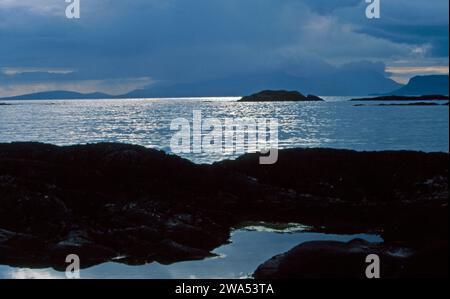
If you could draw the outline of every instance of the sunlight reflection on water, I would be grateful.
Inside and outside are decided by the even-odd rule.
[[[81,271],[81,278],[144,279],[161,279],[182,278],[187,279],[200,278],[221,278],[230,279],[249,278],[260,264],[276,255],[285,252],[304,242],[322,240],[333,240],[346,242],[358,238],[377,243],[383,241],[380,236],[367,234],[353,235],[336,235],[319,233],[305,232],[306,227],[295,225],[286,226],[285,229],[274,229],[270,227],[255,224],[251,227],[235,230],[231,237],[231,243],[222,246],[213,251],[219,256],[199,261],[192,261],[176,263],[171,265],[163,265],[155,263],[139,266],[129,266],[111,262],[89,268]],[[5,266],[0,266],[0,278],[28,279],[32,278],[39,279],[50,279],[65,278],[65,274],[51,269],[35,269],[13,268]]]
[[[193,110],[201,110],[203,117],[214,117],[219,119],[248,117],[257,118],[277,118],[280,124],[279,139],[279,148],[306,147],[322,147],[343,148],[359,150],[396,150],[403,149],[429,151],[448,151],[449,146],[448,127],[448,107],[442,106],[420,107],[413,106],[409,107],[355,107],[354,103],[342,100],[346,98],[327,98],[328,102],[278,103],[238,103],[235,98],[197,98],[193,99],[143,99],[111,100],[16,101],[9,105],[0,107],[0,142],[23,141],[37,141],[63,145],[102,142],[118,142],[131,143],[170,151],[170,140],[174,133],[170,129],[171,120],[182,117],[192,121]],[[184,154],[183,156],[197,162],[209,163],[234,156],[224,156],[220,154]]]

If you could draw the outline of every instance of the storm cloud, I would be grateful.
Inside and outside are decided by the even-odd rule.
[[[248,74],[284,72],[290,74],[315,77],[344,69],[348,72],[365,69],[402,81],[426,69],[448,69],[448,0],[412,0],[382,1],[382,15],[380,20],[370,20],[365,17],[365,0],[326,1],[320,0],[138,0],[131,1],[109,0],[81,0],[81,19],[71,21],[65,17],[66,3],[62,0],[0,0],[0,97],[23,93],[53,89],[67,89],[84,92],[99,91],[118,94],[164,82],[169,84],[198,82]],[[417,71],[413,72],[396,71],[406,68]]]

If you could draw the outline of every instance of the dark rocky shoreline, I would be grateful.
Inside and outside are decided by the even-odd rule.
[[[416,106],[448,106],[449,104],[448,102],[444,104],[440,104],[433,102],[413,102],[409,103],[384,103],[371,105],[361,104],[356,104],[353,106],[357,107],[361,107],[376,106],[380,107],[393,106],[409,106],[407,107]]]
[[[409,278],[441,278],[448,277],[448,242],[442,241],[425,244],[419,248],[412,248],[400,243],[386,244],[388,243],[379,244],[369,243],[363,240],[356,239],[346,243],[334,241],[317,241],[304,243],[283,254],[278,255],[258,267],[254,274],[255,279],[366,279],[366,269],[368,265],[366,258],[371,255],[376,254],[380,261],[380,278],[388,279]]]
[[[386,96],[381,96],[365,98],[357,98],[349,100],[351,101],[447,101],[449,100],[449,96],[443,95],[432,95],[412,96],[408,96],[388,95],[384,95]]]
[[[157,261],[165,264],[208,257],[213,249],[227,242],[232,228],[244,221],[296,222],[313,226],[316,231],[345,233],[378,232],[389,246],[402,246],[418,252],[424,251],[428,245],[438,243],[441,250],[448,250],[448,153],[394,152],[362,152],[326,149],[296,149],[280,151],[278,164],[272,165],[259,165],[259,154],[245,155],[234,161],[225,161],[211,165],[197,165],[181,158],[138,146],[119,144],[98,144],[63,147],[36,143],[0,144],[0,264],[15,266],[65,268],[65,256],[74,252],[80,255],[83,268],[111,260],[133,265]],[[315,275],[302,272],[298,277]]]

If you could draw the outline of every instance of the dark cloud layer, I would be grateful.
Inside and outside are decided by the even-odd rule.
[[[298,75],[326,75],[342,67],[351,71],[365,69],[384,74],[384,66],[448,66],[448,0],[412,0],[382,1],[382,19],[369,21],[364,14],[366,5],[364,0],[325,1],[319,0],[140,0],[129,1],[109,0],[81,0],[82,12],[80,20],[69,20],[64,17],[65,2],[56,0],[22,1],[0,0],[0,71],[5,68],[39,68],[40,72],[26,72],[13,75],[0,74],[0,97],[10,93],[62,86],[88,91],[97,87],[105,91],[120,80],[123,92],[158,82],[173,82],[189,83],[254,73],[281,72]],[[45,69],[61,68],[74,70],[68,74],[45,73]]]

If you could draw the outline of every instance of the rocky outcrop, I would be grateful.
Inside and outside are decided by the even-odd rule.
[[[248,96],[243,97],[239,102],[272,102],[305,101],[323,101],[323,99],[313,95],[304,96],[304,95],[296,91],[285,91],[281,90],[277,91],[269,90],[265,90],[255,94]]]
[[[328,232],[340,232],[355,233],[363,231],[379,232],[386,244],[367,244],[360,241],[348,244],[332,242],[315,242],[301,245],[287,254],[278,256],[261,266],[255,273],[255,278],[340,278],[365,277],[365,258],[367,254],[378,253],[383,261],[383,277],[440,277],[449,276],[445,266],[448,259],[448,166],[439,164],[448,162],[448,154],[439,153],[429,154],[405,151],[363,152],[323,149],[290,149],[282,151],[276,164],[265,167],[257,166],[257,155],[247,155],[239,158],[235,161],[226,161],[216,164],[228,170],[245,174],[256,179],[259,183],[268,184],[290,190],[296,194],[303,194],[306,199],[309,194],[309,200],[287,204],[282,214],[286,216],[292,213],[303,223],[307,223]],[[400,252],[404,249],[415,253],[408,258],[394,258],[388,252]]]
[[[307,95],[307,100],[310,101],[324,101],[323,99],[317,96],[313,95]]]
[[[410,103],[385,103],[373,105],[358,104],[354,105],[355,107],[368,106],[377,106],[381,107],[388,106],[448,106],[448,104],[440,104],[433,102],[414,102]]]
[[[279,202],[278,209],[283,209],[282,216],[293,214],[303,223],[307,222],[317,227],[325,227],[349,232],[375,230],[384,230],[383,237],[387,240],[426,238],[435,234],[442,236],[448,232],[448,176],[448,153],[427,153],[406,151],[360,152],[345,150],[321,149],[287,149],[280,152],[278,161],[275,165],[263,166],[258,164],[259,155],[253,154],[245,155],[233,161],[225,161],[215,164],[216,167],[243,174],[256,179],[258,183],[265,184],[288,190],[297,196],[301,194],[303,199],[290,201],[285,198]]]
[[[400,244],[375,244],[358,239],[347,243],[332,241],[325,241],[307,242],[296,247],[288,252],[274,257],[257,268],[254,274],[255,279],[350,279],[366,279],[366,269],[373,260],[366,262],[367,256],[375,254],[379,257],[380,271],[379,276],[384,279],[405,278],[443,278],[448,277],[448,242],[443,242],[432,244],[426,244],[420,249],[405,247]]]
[[[283,190],[255,183],[246,176],[213,169],[211,166],[197,165],[175,156],[137,146],[118,144],[101,144],[63,147],[34,143],[16,143],[12,144],[0,144],[0,228],[6,232],[0,242],[0,264],[41,264],[58,268],[64,265],[64,256],[70,253],[79,253],[85,267],[120,256],[121,263],[140,264],[154,261],[169,263],[184,260],[200,259],[210,256],[210,251],[228,241],[231,227],[240,222],[244,215],[258,210],[258,204],[277,196],[283,196]],[[16,247],[21,247],[31,239],[40,241],[23,247],[29,250],[23,254],[13,254]]]
[[[365,98],[357,98],[349,100],[351,101],[428,101],[445,100],[449,101],[449,97],[444,95],[433,95],[411,96],[403,96],[390,95],[386,96],[382,96]]]
[[[278,163],[274,165],[259,165],[259,154],[245,155],[234,161],[225,161],[211,165],[197,165],[187,160],[159,151],[137,146],[121,144],[98,144],[62,147],[36,143],[0,144],[0,264],[63,268],[66,254],[78,253],[85,267],[112,260],[129,264],[140,264],[156,261],[165,264],[208,257],[213,249],[227,242],[231,228],[244,221],[298,222],[314,226],[316,230],[332,232],[380,232],[387,242],[400,241],[418,249],[424,242],[448,238],[448,154],[442,153],[429,154],[416,152],[361,152],[321,149],[280,150]]]

